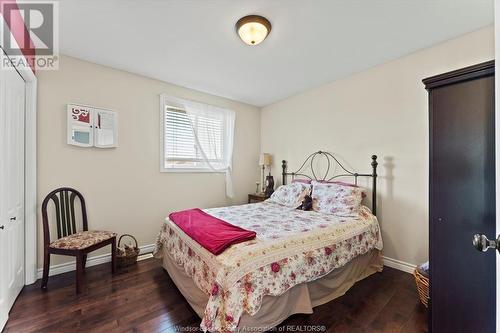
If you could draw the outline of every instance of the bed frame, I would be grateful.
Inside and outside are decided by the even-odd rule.
[[[377,168],[378,164],[376,155],[372,155],[372,160],[371,164],[372,170],[372,174],[363,174],[351,171],[345,168],[335,156],[328,152],[318,151],[309,155],[298,169],[294,172],[287,172],[287,160],[282,160],[282,184],[286,185],[287,176],[291,176],[293,180],[297,175],[311,180],[322,181],[330,181],[336,178],[343,177],[354,177],[354,184],[357,185],[358,177],[372,177],[372,212],[376,217],[377,187]],[[327,161],[327,169],[323,176],[324,177],[318,177],[315,172],[313,163],[316,157],[323,156]],[[332,163],[336,163],[342,169],[344,173],[333,175],[332,177],[328,178]],[[309,164],[312,176],[304,173],[304,167]]]

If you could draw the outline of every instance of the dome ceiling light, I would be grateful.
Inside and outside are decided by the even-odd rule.
[[[267,37],[271,30],[271,23],[264,17],[257,15],[248,15],[238,20],[236,24],[236,30],[239,36],[243,42],[249,45],[256,45],[260,43]]]

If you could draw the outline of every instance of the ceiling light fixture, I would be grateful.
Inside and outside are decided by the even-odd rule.
[[[249,45],[256,45],[260,43],[267,37],[271,30],[271,23],[264,17],[257,15],[248,15],[238,20],[236,24],[236,30],[239,36],[243,42]]]

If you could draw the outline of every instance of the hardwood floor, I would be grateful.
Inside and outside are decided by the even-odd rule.
[[[83,294],[76,295],[74,285],[74,272],[51,277],[48,284],[48,292],[40,291],[40,280],[35,284],[24,288],[11,312],[4,332],[108,332],[185,332],[196,331],[199,326],[200,320],[185,300],[156,259],[146,259],[126,271],[122,271],[111,277],[109,264],[92,267],[86,270],[86,283]],[[294,315],[279,326],[278,331],[283,332],[300,329],[297,325],[320,325],[327,332],[427,332],[427,314],[425,308],[419,304],[416,289],[412,275],[386,267],[384,271],[359,282],[342,297],[324,305],[315,308],[313,315]]]

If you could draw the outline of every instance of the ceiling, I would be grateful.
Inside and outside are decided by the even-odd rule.
[[[330,81],[338,79],[493,23],[493,0],[251,0],[60,0],[60,21],[61,53],[93,62],[258,106],[263,106]],[[248,14],[261,14],[272,22],[272,32],[264,42],[257,46],[246,46],[236,35],[234,25],[239,18]]]

